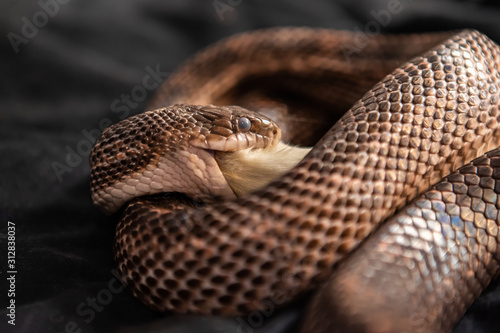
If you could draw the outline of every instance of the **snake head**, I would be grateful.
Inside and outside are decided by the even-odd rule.
[[[194,111],[192,115],[193,119],[197,121],[197,126],[191,134],[190,144],[196,147],[206,149],[225,152],[232,152],[252,148],[264,148],[278,144],[281,138],[281,132],[277,125],[269,119],[259,114],[237,106],[227,106],[223,107],[210,105],[198,107],[188,107],[188,109]]]
[[[146,112],[131,117],[111,126],[104,131],[92,150],[90,158],[91,170],[91,190],[94,203],[106,213],[110,214],[117,211],[124,203],[136,197],[165,192],[179,192],[198,200],[214,196],[235,197],[235,193],[228,184],[215,159],[215,152],[231,152],[264,148],[277,145],[281,138],[281,132],[275,123],[263,116],[236,106],[216,106],[174,105],[169,107]]]

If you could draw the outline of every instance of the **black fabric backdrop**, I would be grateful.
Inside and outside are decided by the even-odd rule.
[[[274,26],[305,26],[364,30],[380,10],[387,9],[388,1],[313,1],[227,0],[205,1],[183,0],[171,1],[93,0],[42,0],[38,1],[1,1],[0,6],[0,246],[0,332],[294,332],[303,307],[303,301],[282,310],[272,309],[250,317],[230,318],[188,318],[180,316],[161,316],[150,311],[121,289],[113,273],[112,244],[116,217],[105,217],[94,208],[90,200],[88,151],[102,127],[118,121],[121,113],[113,112],[124,94],[130,94],[134,87],[143,85],[143,78],[152,71],[163,77],[199,49],[226,36],[239,32]],[[399,0],[403,10],[381,25],[382,32],[419,32],[474,27],[500,42],[500,8],[491,1],[423,1]],[[475,303],[453,332],[498,332],[500,328],[500,283],[497,282]],[[7,221],[14,222],[16,230],[16,282],[15,286],[16,326],[8,325],[8,306]],[[141,112],[153,91],[148,91],[146,96],[134,99],[127,108],[129,115]],[[260,317],[267,317],[272,312],[262,325]]]

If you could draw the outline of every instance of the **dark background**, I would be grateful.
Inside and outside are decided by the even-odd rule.
[[[90,199],[88,153],[91,142],[99,132],[102,121],[118,122],[120,113],[113,112],[112,103],[142,83],[148,67],[170,73],[183,61],[205,46],[233,33],[275,26],[304,26],[363,30],[374,17],[370,12],[387,9],[388,1],[319,1],[221,0],[215,3],[229,5],[221,20],[213,1],[198,1],[64,0],[55,8],[55,0],[36,1],[0,1],[0,323],[0,332],[234,332],[293,332],[303,306],[298,304],[274,313],[261,328],[240,324],[248,318],[233,319],[189,318],[174,316],[161,317],[147,309],[120,288],[113,274],[112,243],[116,219],[103,216],[93,206]],[[500,42],[500,8],[492,1],[421,1],[399,0],[404,9],[381,28],[383,32],[404,33],[466,28],[475,28]],[[456,328],[455,332],[498,332],[500,328],[500,283],[496,282],[475,304]],[[7,325],[6,238],[8,220],[16,224],[16,327]],[[129,109],[130,115],[142,112],[152,91],[148,96]],[[90,303],[95,297],[106,304],[91,312]],[[52,15],[44,22],[42,4],[49,4]],[[30,30],[24,25],[37,19],[39,28]],[[255,326],[259,326],[258,318],[253,318]]]

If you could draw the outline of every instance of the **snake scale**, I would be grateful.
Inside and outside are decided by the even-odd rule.
[[[302,332],[448,332],[492,278],[498,276],[500,255],[498,226],[500,150],[485,153],[500,145],[498,126],[500,51],[496,44],[477,31],[403,35],[372,35],[360,48],[345,50],[358,37],[355,33],[303,28],[287,28],[258,31],[229,38],[203,50],[167,79],[151,101],[148,112],[128,118],[106,130],[91,153],[91,186],[94,202],[109,213],[128,201],[116,230],[115,257],[126,288],[148,306],[156,310],[198,314],[233,315],[259,310],[265,300],[281,305],[316,287],[322,287],[312,300],[302,324]],[[143,195],[162,191],[160,183],[178,179],[163,170],[169,166],[169,156],[187,151],[209,155],[220,149],[258,148],[280,139],[275,123],[259,113],[246,112],[243,108],[260,111],[285,126],[283,141],[315,146],[296,166],[263,187],[238,197],[223,187],[220,173],[207,175],[215,187],[215,200],[211,200],[207,188],[198,188],[205,203],[192,200],[196,193]],[[187,157],[187,166],[173,167],[184,172],[201,163],[198,157]],[[279,109],[286,117],[276,116]]]

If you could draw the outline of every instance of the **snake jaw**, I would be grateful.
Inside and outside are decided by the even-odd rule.
[[[228,184],[217,163],[213,151],[189,146],[187,149],[178,151],[174,160],[170,154],[162,155],[155,164],[150,164],[141,172],[136,172],[129,174],[106,188],[93,192],[92,197],[95,204],[99,206],[104,213],[111,214],[115,212],[125,203],[137,197],[167,192],[179,192],[193,199],[202,201],[215,196],[230,198],[236,198],[235,194]],[[181,164],[182,168],[176,165]]]
[[[270,134],[267,137],[259,134],[250,133],[250,134],[237,133],[226,138],[219,138],[211,140],[196,138],[190,141],[190,144],[195,147],[213,151],[230,152],[240,151],[246,149],[255,149],[268,147],[277,145],[280,139],[280,135],[274,135]]]

